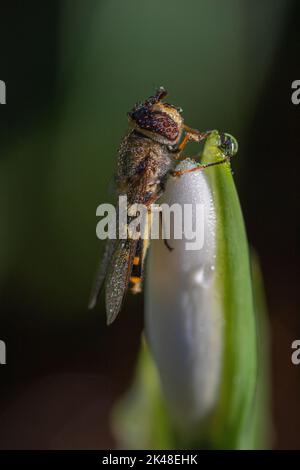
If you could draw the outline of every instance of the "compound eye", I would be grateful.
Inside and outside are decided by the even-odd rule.
[[[176,140],[179,134],[179,128],[177,123],[167,114],[163,112],[153,112],[147,108],[142,107],[136,111],[129,113],[129,115],[134,122],[138,125],[138,127],[152,133],[153,134],[157,134],[163,137],[172,143]]]
[[[238,144],[236,139],[231,135],[227,133],[220,133],[220,147],[226,156],[233,156],[237,153],[238,149]]]

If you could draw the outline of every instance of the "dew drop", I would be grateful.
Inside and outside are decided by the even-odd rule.
[[[194,280],[196,284],[201,285],[203,284],[204,278],[204,270],[202,269],[197,270],[194,274]]]

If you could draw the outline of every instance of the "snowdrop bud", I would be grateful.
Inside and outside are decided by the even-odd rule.
[[[162,387],[173,417],[184,426],[196,425],[212,411],[217,401],[220,383],[223,328],[223,317],[221,311],[220,302],[215,289],[216,230],[216,216],[211,191],[204,171],[195,171],[176,178],[170,176],[162,202],[169,205],[178,204],[182,207],[184,221],[185,204],[192,204],[192,221],[193,229],[203,235],[202,243],[195,248],[194,241],[189,239],[190,232],[183,224],[182,231],[183,235],[182,239],[174,239],[174,222],[171,222],[171,237],[168,243],[174,250],[169,251],[163,240],[152,240],[148,263],[145,321],[146,337],[159,371]],[[175,170],[195,168],[195,162],[186,158]],[[196,207],[201,208],[197,213]]]

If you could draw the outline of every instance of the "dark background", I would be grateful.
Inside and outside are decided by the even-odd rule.
[[[110,188],[119,141],[126,131],[126,113],[137,100],[145,99],[160,84],[170,91],[170,102],[182,106],[187,123],[202,130],[216,128],[228,131],[239,139],[239,153],[233,165],[250,241],[260,257],[265,283],[271,331],[273,439],[275,448],[300,448],[298,425],[300,421],[300,368],[291,364],[291,342],[300,338],[298,217],[299,211],[299,107],[291,103],[291,83],[300,77],[299,32],[300,3],[296,0],[234,0],[170,1],[107,0],[19,1],[0,1],[0,77],[7,85],[7,104],[0,106],[0,337],[7,344],[7,365],[0,367],[0,448],[107,448],[114,444],[109,428],[109,413],[112,405],[130,383],[139,346],[142,327],[142,297],[127,298],[122,314],[111,327],[106,328],[103,301],[95,311],[87,311],[86,304],[101,248],[95,234],[97,204],[113,199]]]

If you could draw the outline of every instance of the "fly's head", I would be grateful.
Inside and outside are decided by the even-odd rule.
[[[170,146],[176,145],[179,141],[181,137],[183,129],[183,118],[181,115],[181,109],[167,103],[162,102],[162,99],[167,95],[167,91],[161,86],[157,91],[155,95],[150,97],[142,103],[139,103],[127,114],[132,127],[142,134],[160,143]]]

